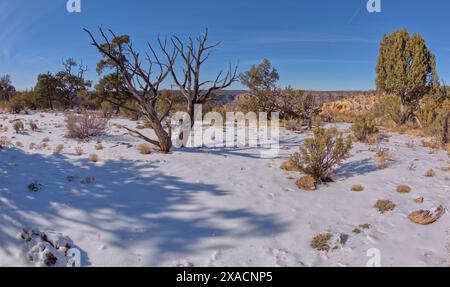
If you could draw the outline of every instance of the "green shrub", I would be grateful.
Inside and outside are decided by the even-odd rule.
[[[344,139],[342,133],[338,133],[335,129],[326,129],[320,126],[314,129],[312,138],[306,139],[304,145],[300,148],[300,152],[293,155],[291,159],[302,173],[312,176],[318,183],[322,182],[326,182],[330,180],[330,173],[335,166],[341,163],[350,156],[350,151],[352,146],[352,142],[350,138]]]
[[[379,101],[373,109],[373,113],[375,117],[393,121],[397,126],[401,125],[402,118],[401,107],[401,103],[399,98],[393,95],[386,95],[381,97]]]
[[[438,135],[443,143],[447,143],[449,139],[448,128],[448,120],[450,109],[450,99],[443,99],[435,95],[430,95],[422,99],[417,116],[420,123],[426,135],[430,136],[434,136]]]
[[[375,124],[373,119],[372,116],[368,115],[364,115],[357,117],[351,129],[353,131],[355,138],[359,141],[364,142],[368,142],[371,136],[377,133],[378,133],[378,129]]]

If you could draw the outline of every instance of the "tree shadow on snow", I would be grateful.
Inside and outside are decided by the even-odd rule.
[[[227,195],[227,191],[219,190],[215,185],[187,182],[178,177],[165,175],[152,163],[133,161],[110,161],[97,165],[84,160],[69,160],[61,155],[44,156],[35,154],[31,155],[12,148],[0,150],[0,248],[6,255],[11,255],[11,247],[23,244],[16,236],[23,227],[38,228],[42,231],[53,230],[68,236],[78,245],[77,236],[99,238],[104,245],[126,251],[132,246],[139,246],[143,244],[158,254],[173,254],[179,256],[207,248],[221,248],[225,247],[201,244],[206,238],[225,237],[229,248],[239,245],[239,239],[245,237],[264,237],[284,232],[288,226],[271,214],[258,213],[244,209],[222,208],[210,206],[205,198],[213,200]],[[42,184],[42,189],[34,194],[27,190],[27,185],[35,180]],[[95,177],[95,182],[88,184],[81,183],[85,177]]]
[[[366,159],[348,162],[344,164],[337,168],[335,172],[338,177],[343,177],[347,178],[356,176],[363,175],[374,172],[378,170],[378,168],[375,162],[370,158],[366,158]]]

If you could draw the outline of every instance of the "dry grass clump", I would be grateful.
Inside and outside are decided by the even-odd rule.
[[[16,121],[15,123],[14,121],[13,128],[17,134],[24,132],[24,125],[22,121]]]
[[[361,192],[365,190],[365,187],[363,185],[359,184],[356,184],[352,186],[351,191],[357,192]]]
[[[64,149],[65,148],[63,144],[59,144],[55,147],[54,152],[57,153],[61,153]]]
[[[397,187],[396,191],[399,193],[410,193],[412,189],[410,189],[412,188],[406,185],[401,185]]]
[[[414,202],[418,204],[423,204],[425,199],[423,198],[425,197],[418,197],[414,199]]]
[[[282,164],[280,168],[283,170],[290,172],[300,172],[300,168],[298,167],[296,159],[294,157],[290,157],[289,159]]]
[[[327,252],[330,251],[331,247],[330,248],[329,242],[333,236],[332,235],[331,233],[323,233],[321,234],[317,234],[313,239],[310,244],[311,247],[319,251],[323,251]]]
[[[24,147],[22,143],[23,142],[17,141],[15,145],[16,147],[20,148]]]
[[[388,200],[378,200],[374,206],[374,208],[375,208],[382,214],[389,212],[394,210],[396,206],[392,201]]]
[[[11,141],[7,138],[7,137],[4,136],[0,137],[0,149],[5,148],[3,147],[8,147],[12,145]]]
[[[94,162],[92,163],[97,163],[99,160],[99,156],[95,154],[91,154],[89,157],[89,161]]]
[[[139,149],[140,154],[144,155],[148,155],[151,154],[152,150],[151,146],[148,144],[142,144],[138,146],[138,151]]]
[[[68,116],[66,122],[68,132],[66,136],[70,138],[81,140],[85,140],[91,137],[96,136],[101,136],[106,134],[108,125],[109,119],[104,117],[97,113],[84,113],[79,115],[73,114]]]
[[[95,150],[103,150],[104,148],[105,147],[101,144],[103,143],[98,142],[95,146]]]
[[[393,160],[388,150],[384,149],[381,149],[377,151],[376,155],[377,167],[380,169],[384,169],[388,168]]]
[[[317,188],[317,181],[314,177],[310,175],[308,175],[301,177],[296,183],[296,184],[299,188],[304,190],[307,191],[315,191]]]
[[[436,175],[435,171],[432,169],[428,170],[425,174],[425,177],[435,177]]]
[[[303,122],[302,120],[286,120],[283,122],[286,130],[291,131],[300,131],[302,130]]]
[[[442,148],[442,143],[436,140],[431,139],[429,140],[422,140],[422,147],[424,147],[429,148],[433,150],[437,150],[441,148]]]
[[[45,137],[42,141],[43,142],[48,142],[46,143],[50,142],[50,138],[49,137]]]
[[[79,156],[83,155],[84,152],[82,148],[80,147],[76,147],[75,150],[75,155]]]
[[[38,148],[38,145],[37,144],[32,142],[32,143],[29,144],[29,148],[30,150],[34,150]]]
[[[358,234],[362,233],[363,230],[366,230],[371,228],[371,225],[369,224],[362,224],[360,225],[352,231],[353,233]]]
[[[30,130],[34,132],[38,130],[38,128],[37,124],[32,121],[29,121],[28,124],[30,128]]]

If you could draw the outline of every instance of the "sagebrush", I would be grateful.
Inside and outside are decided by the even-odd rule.
[[[107,132],[109,119],[104,117],[97,113],[83,113],[81,114],[73,114],[68,116],[66,122],[67,128],[68,130],[67,137],[80,140],[86,140],[91,137],[105,135]]]

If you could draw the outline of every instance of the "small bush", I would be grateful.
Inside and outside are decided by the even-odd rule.
[[[32,121],[29,121],[28,123],[31,130],[32,131],[34,132],[38,130],[38,128],[37,124]]]
[[[363,185],[359,184],[356,184],[352,186],[351,191],[357,192],[361,192],[364,191],[365,187]]]
[[[312,176],[308,175],[300,178],[296,183],[299,188],[308,191],[313,191],[317,189],[317,183],[316,179]]]
[[[304,145],[300,148],[300,152],[293,155],[292,160],[295,165],[302,172],[313,177],[318,183],[323,182],[328,182],[330,179],[330,173],[335,166],[341,163],[350,156],[350,151],[352,146],[352,142],[350,138],[344,139],[343,135],[333,130],[327,130],[321,127],[314,128],[314,134],[313,138],[306,139]]]
[[[406,185],[401,185],[397,187],[396,191],[399,193],[410,193],[412,189],[410,189],[412,188]]]
[[[89,161],[94,162],[92,163],[96,163],[100,160],[99,159],[98,155],[94,154],[91,154],[89,157]]]
[[[43,139],[42,142],[46,142],[46,143],[50,142],[50,138],[47,137]]]
[[[375,124],[372,117],[368,115],[365,115],[357,117],[351,129],[356,139],[359,141],[367,143],[369,141],[370,137],[378,133],[378,129]]]
[[[23,146],[22,142],[18,141],[17,141],[15,145],[16,147],[20,148],[24,147]]]
[[[389,212],[394,210],[396,206],[392,201],[388,200],[378,200],[374,206],[374,208],[378,209],[378,211],[382,214]]]
[[[68,132],[66,137],[81,140],[85,140],[91,137],[105,135],[107,130],[109,119],[102,117],[98,114],[94,113],[84,113],[80,115],[69,115],[66,121]]]
[[[145,155],[151,154],[152,150],[151,146],[148,144],[142,144],[138,146],[138,151],[139,149],[140,154]]]
[[[24,130],[24,125],[22,121],[16,121],[15,123],[14,121],[13,128],[17,134],[22,133]]]

